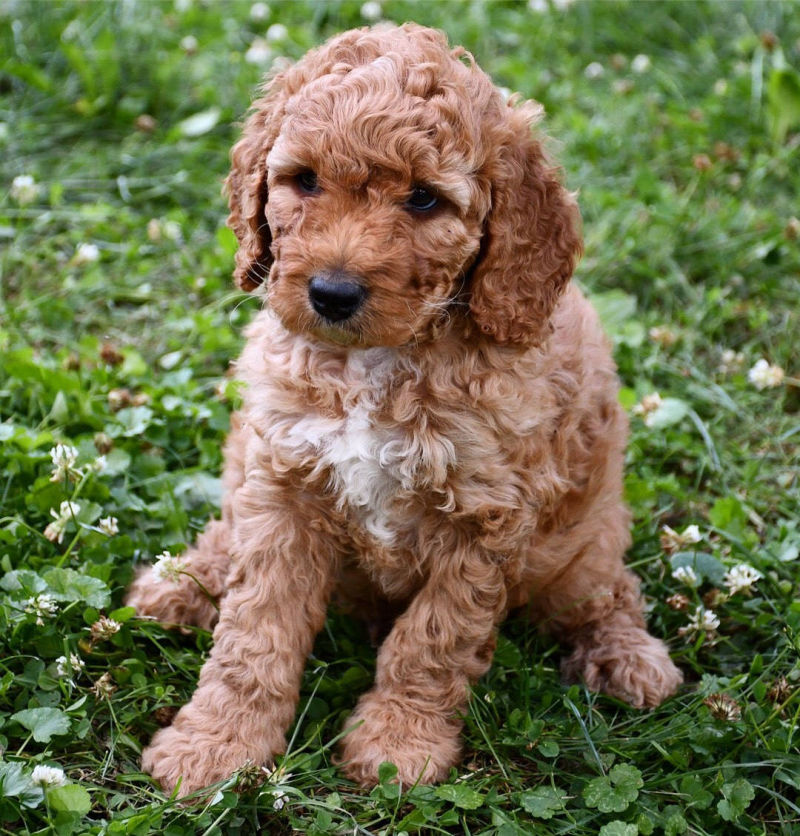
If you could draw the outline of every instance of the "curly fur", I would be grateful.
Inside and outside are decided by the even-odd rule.
[[[393,760],[403,783],[441,780],[459,759],[461,720],[472,683],[490,667],[497,626],[511,608],[522,607],[572,648],[563,673],[640,707],[657,705],[682,681],[663,644],[646,633],[636,578],[623,566],[630,517],[621,497],[627,419],[618,404],[616,370],[593,309],[568,281],[582,249],[577,209],[533,129],[542,112],[536,103],[507,103],[466,51],[450,50],[442,33],[409,25],[351,31],[337,37],[267,83],[232,154],[229,221],[240,242],[234,275],[241,288],[263,294],[267,304],[249,328],[237,372],[248,388],[226,446],[224,511],[187,555],[189,570],[220,602],[213,647],[193,698],[145,750],[142,766],[170,790],[180,779],[182,795],[217,781],[248,762],[267,764],[285,748],[285,732],[293,719],[304,662],[332,600],[388,630],[379,650],[374,688],[362,697],[343,740],[340,763],[347,775],[367,786],[376,780],[379,763]],[[144,570],[132,585],[127,601],[164,621],[212,626],[218,612],[189,577],[171,587]],[[309,280],[322,270],[358,278],[367,296],[361,309],[342,322],[328,322],[309,303]],[[439,196],[439,205],[424,213],[409,209],[407,197],[420,184]],[[298,187],[298,173],[314,171],[317,188]]]

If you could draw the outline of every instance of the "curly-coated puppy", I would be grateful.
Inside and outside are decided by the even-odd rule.
[[[143,766],[165,787],[186,793],[224,778],[247,762],[269,764],[285,748],[285,733],[293,720],[304,663],[332,599],[390,629],[379,649],[375,685],[358,704],[342,743],[341,764],[346,774],[364,785],[375,782],[379,763],[392,760],[403,783],[441,780],[459,759],[461,719],[473,684],[490,666],[497,627],[510,609],[522,606],[573,649],[563,666],[567,676],[641,707],[659,704],[682,680],[663,643],[646,633],[636,578],[623,566],[630,519],[621,497],[626,418],[618,403],[616,370],[595,313],[569,279],[581,250],[578,210],[532,130],[542,112],[536,102],[508,103],[463,49],[450,50],[442,33],[411,25],[346,32],[269,81],[234,149],[228,185],[232,226],[240,242],[234,274],[241,289],[260,293],[267,303],[251,325],[237,371],[247,388],[226,447],[224,510],[186,555],[186,572],[178,583],[158,582],[150,569],[137,577],[128,599],[141,614],[214,628],[214,645],[193,698],[143,753]],[[218,613],[194,578],[220,600]]]

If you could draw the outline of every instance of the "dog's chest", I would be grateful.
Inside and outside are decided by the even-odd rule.
[[[345,371],[349,389],[342,403],[342,414],[336,418],[313,412],[297,420],[287,434],[286,442],[306,454],[313,450],[313,469],[316,475],[327,474],[327,488],[335,498],[337,505],[347,516],[385,547],[397,545],[398,538],[413,526],[414,520],[408,511],[408,497],[420,489],[420,468],[424,464],[413,428],[387,418],[387,402],[392,396],[392,381],[397,371],[392,352],[377,349],[352,354]]]

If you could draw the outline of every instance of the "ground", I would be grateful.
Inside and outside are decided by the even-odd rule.
[[[182,3],[0,2],[0,609],[0,833],[160,834],[271,833],[669,834],[795,833],[799,830],[798,637],[800,333],[800,5],[793,3],[310,3]],[[225,372],[257,303],[231,288],[234,243],[220,191],[237,128],[262,73],[334,32],[378,18],[434,24],[468,47],[498,83],[546,105],[546,129],[583,211],[587,252],[575,277],[600,309],[613,341],[633,426],[625,487],[635,520],[630,562],[643,579],[650,629],[666,640],[687,681],[677,697],[647,713],[559,682],[560,649],[518,619],[503,627],[493,668],[477,685],[466,722],[467,757],[442,786],[397,787],[388,764],[375,791],[361,793],[336,772],[332,741],[373,673],[374,655],[360,625],[334,616],[309,661],[288,755],[273,775],[242,774],[204,805],[185,809],[164,798],[139,769],[140,748],[191,692],[211,637],[202,629],[185,635],[136,618],[120,604],[136,564],[180,554],[219,506],[220,445],[238,394]]]

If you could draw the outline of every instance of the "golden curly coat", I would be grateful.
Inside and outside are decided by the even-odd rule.
[[[510,609],[522,606],[572,648],[564,673],[639,707],[660,704],[682,681],[662,642],[646,633],[636,578],[623,566],[630,516],[621,499],[627,422],[617,400],[616,371],[594,311],[569,280],[581,251],[578,211],[532,129],[542,114],[535,102],[508,103],[464,49],[450,50],[442,33],[409,24],[353,31],[338,36],[268,82],[232,154],[229,221],[239,240],[235,276],[241,288],[262,294],[267,303],[250,327],[236,373],[248,386],[226,446],[224,510],[186,555],[188,572],[219,600],[219,614],[192,578],[160,583],[148,569],[135,580],[128,599],[141,614],[214,628],[214,645],[193,698],[143,753],[143,767],[165,787],[185,794],[224,778],[246,763],[268,764],[285,748],[285,734],[294,717],[303,667],[331,599],[388,630],[379,649],[375,686],[360,700],[342,744],[341,768],[358,783],[374,784],[380,762],[393,761],[403,783],[441,780],[459,759],[461,721],[471,685],[490,666],[497,627]]]

